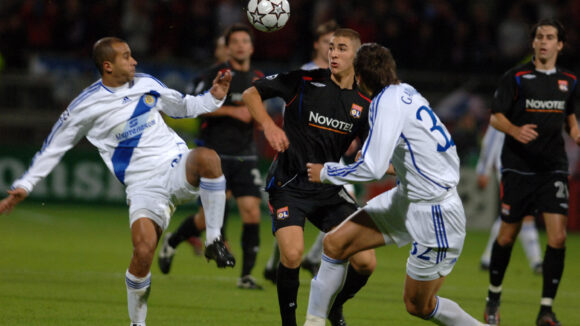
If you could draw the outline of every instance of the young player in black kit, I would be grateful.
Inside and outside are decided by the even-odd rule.
[[[492,250],[490,269],[490,284],[484,318],[491,325],[499,325],[499,310],[502,281],[510,258],[512,247],[520,229],[523,217],[537,210],[542,213],[546,227],[548,241],[543,262],[543,286],[540,310],[536,321],[537,325],[561,325],[552,311],[552,306],[563,272],[564,264],[568,202],[568,164],[562,135],[562,125],[576,143],[580,145],[580,133],[574,111],[574,95],[577,85],[577,77],[572,73],[556,66],[557,57],[565,42],[565,32],[559,21],[549,19],[538,22],[531,30],[531,38],[534,55],[532,61],[508,71],[502,78],[493,99],[491,125],[506,134],[502,155],[502,187],[503,191],[501,207],[502,221],[499,234]]]
[[[306,162],[338,161],[355,137],[365,140],[368,132],[368,108],[371,100],[360,92],[355,82],[353,62],[356,51],[360,46],[360,36],[356,31],[349,29],[338,29],[331,40],[329,55],[330,69],[321,69],[309,71],[300,70],[266,77],[255,82],[253,87],[244,92],[243,99],[255,120],[263,126],[265,135],[270,144],[278,153],[270,168],[266,182],[272,219],[273,231],[279,244],[281,260],[277,272],[277,289],[282,325],[296,325],[297,294],[299,285],[299,271],[304,248],[303,229],[306,217],[321,231],[329,231],[357,210],[357,205],[346,193],[343,187],[308,182]],[[373,250],[362,252],[352,258],[343,290],[337,297],[329,318],[333,325],[346,325],[342,313],[342,304],[356,293],[366,283],[376,264]],[[282,97],[286,103],[283,129],[279,128],[268,115],[262,103],[263,98]]]
[[[257,154],[253,134],[253,119],[242,101],[242,92],[252,85],[253,81],[263,77],[263,73],[251,67],[250,59],[253,52],[253,32],[248,26],[241,24],[234,24],[225,33],[225,42],[229,52],[229,60],[210,69],[205,76],[210,76],[216,72],[226,69],[230,70],[232,74],[232,80],[230,89],[223,106],[214,112],[202,116],[201,135],[197,145],[214,149],[220,156],[227,185],[228,194],[235,196],[243,225],[241,241],[243,256],[241,276],[238,282],[238,287],[249,289],[258,289],[262,288],[250,274],[255,264],[259,245],[259,234],[261,189],[262,183],[259,171],[257,167]],[[205,228],[202,208],[194,218],[188,218],[184,220],[176,232],[166,237],[159,255],[159,265],[162,273],[168,273],[177,245],[192,236],[197,236]],[[199,92],[206,91],[210,85],[205,77],[195,90]]]

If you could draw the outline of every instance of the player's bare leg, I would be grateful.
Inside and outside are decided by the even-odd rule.
[[[186,164],[186,173],[187,181],[192,185],[199,188],[200,197],[205,211],[206,233],[206,246],[205,255],[208,260],[212,259],[216,261],[218,267],[233,267],[235,264],[235,260],[220,238],[220,230],[223,224],[223,218],[225,206],[226,194],[226,182],[221,169],[221,162],[217,153],[213,150],[203,147],[199,147],[189,153]]]
[[[137,325],[145,325],[145,321],[147,313],[147,301],[150,291],[151,275],[150,270],[158,241],[162,231],[160,227],[148,218],[141,218],[133,222],[131,229],[133,248],[133,254],[129,268],[126,273],[126,282],[129,314],[132,324]]]

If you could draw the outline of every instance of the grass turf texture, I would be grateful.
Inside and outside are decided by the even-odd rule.
[[[72,206],[29,202],[22,204],[8,216],[0,216],[0,325],[14,326],[19,325],[129,325],[124,277],[131,253],[130,231],[128,227],[127,209],[123,207]],[[235,287],[241,266],[240,233],[240,219],[232,213],[228,223],[227,234],[238,262],[236,269],[218,270],[214,263],[193,255],[190,245],[185,243],[178,247],[170,275],[162,275],[155,260],[152,270],[152,290],[149,302],[148,325],[280,325],[275,286],[262,278],[263,268],[271,250],[272,240],[269,218],[264,214],[261,230],[261,249],[253,274],[264,287],[264,291],[242,290]],[[405,263],[409,247],[400,248],[392,247],[381,247],[377,251],[377,269],[367,285],[354,300],[347,302],[344,310],[347,323],[355,325],[427,325],[431,323],[409,316],[405,310],[402,298]],[[486,232],[473,231],[468,233],[463,252],[457,265],[446,281],[439,295],[454,299],[469,313],[481,320],[488,286],[488,273],[479,270],[479,258],[488,236]],[[505,279],[501,310],[502,325],[534,325],[540,299],[542,278],[531,273],[519,242],[514,249]],[[580,234],[569,234],[565,270],[554,308],[559,319],[566,325],[577,323],[580,316],[577,306],[580,298],[580,264],[574,256],[580,248]],[[309,272],[301,271],[297,314],[299,326],[303,323],[307,306],[310,278]],[[193,208],[181,207],[172,220],[169,230],[173,231]],[[313,226],[307,225],[305,237],[307,248],[318,233]],[[542,231],[541,240],[544,251],[545,235]]]

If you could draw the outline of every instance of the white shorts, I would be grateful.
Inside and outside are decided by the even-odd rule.
[[[179,204],[195,200],[199,194],[199,189],[189,184],[186,177],[186,164],[188,155],[192,151],[186,151],[170,159],[155,169],[156,173],[146,180],[136,184],[131,185],[131,189],[127,189],[127,201],[129,208],[130,226],[139,218],[149,218],[165,230],[169,224],[170,219],[175,210],[175,206]]]
[[[383,234],[386,244],[396,243],[399,247],[414,242],[407,262],[407,274],[413,279],[423,281],[433,280],[450,273],[460,254],[463,246],[465,235],[465,215],[461,201],[455,189],[451,190],[441,199],[433,202],[411,202],[398,186],[369,201],[363,209],[368,213]]]

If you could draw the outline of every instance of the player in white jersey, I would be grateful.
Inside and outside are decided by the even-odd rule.
[[[355,69],[360,87],[373,96],[369,116],[370,130],[357,161],[346,166],[339,163],[307,164],[309,179],[314,182],[341,184],[378,180],[388,172],[391,162],[398,179],[398,186],[370,200],[367,205],[355,213],[325,237],[323,258],[317,277],[312,280],[306,325],[323,325],[333,298],[344,278],[348,258],[359,251],[390,244],[402,246],[412,241],[412,247],[407,263],[407,272],[404,291],[404,300],[408,313],[441,325],[482,325],[454,302],[436,295],[445,278],[452,270],[461,252],[465,235],[465,216],[461,201],[456,190],[459,179],[459,160],[454,143],[445,127],[431,109],[428,102],[413,87],[398,80],[395,62],[388,49],[374,43],[364,45],[359,49],[355,61]]]
[[[150,290],[151,277],[150,268],[161,233],[168,225],[176,204],[195,199],[199,194],[206,210],[207,235],[206,240],[206,258],[216,260],[218,267],[233,266],[236,262],[219,237],[222,224],[225,195],[225,183],[219,158],[213,150],[205,149],[189,150],[182,139],[164,123],[160,111],[172,117],[192,117],[219,109],[228,91],[231,78],[230,71],[218,73],[210,91],[200,96],[185,96],[174,90],[169,89],[159,81],[148,75],[135,73],[136,62],[127,43],[115,37],[106,37],[97,41],[93,48],[93,58],[102,78],[83,91],[67,108],[62,114],[24,175],[13,183],[8,196],[0,202],[0,214],[8,213],[33,190],[34,186],[56,166],[64,154],[76,144],[83,136],[97,148],[106,166],[126,187],[133,247],[133,254],[126,275],[126,282],[129,314],[132,326],[144,326],[147,312],[147,300]]]
[[[484,136],[476,169],[478,187],[484,189],[489,182],[490,175],[494,169],[498,181],[501,180],[501,153],[505,137],[505,134],[494,128],[490,125],[486,131]],[[530,267],[535,274],[542,274],[542,258],[539,243],[539,238],[533,214],[524,217],[521,230],[519,234],[519,238],[529,263]],[[487,245],[480,259],[480,268],[488,271],[490,262],[492,247],[498,235],[502,219],[498,216],[491,229]]]

